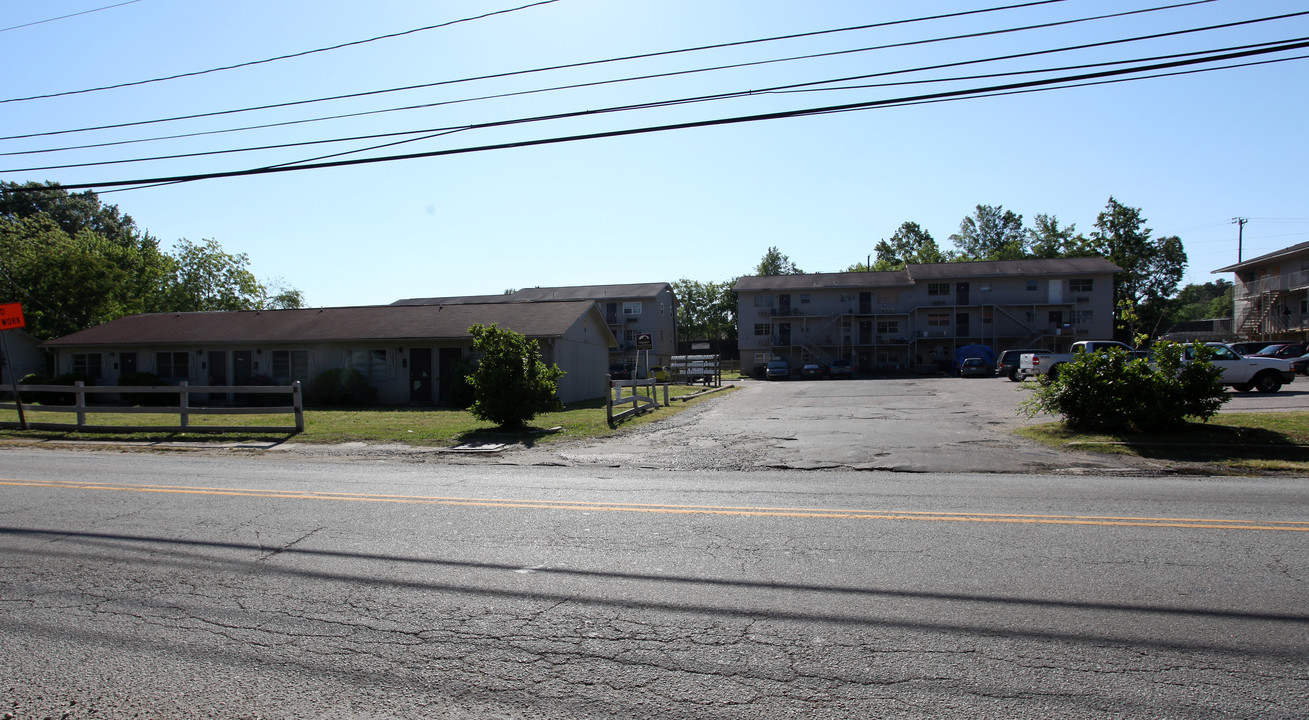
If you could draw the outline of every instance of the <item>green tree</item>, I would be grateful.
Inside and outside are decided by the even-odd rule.
[[[49,217],[38,215],[0,222],[0,295],[5,301],[23,303],[28,333],[42,339],[50,339],[114,319],[138,308],[136,302],[127,292],[130,279],[127,272],[116,264],[113,258],[121,249],[110,245],[104,238],[86,229],[71,237]]]
[[[949,261],[947,255],[941,251],[931,234],[915,222],[905,221],[888,240],[880,240],[875,247],[875,260],[871,269],[875,271],[902,270],[908,264],[929,264]],[[861,271],[852,267],[850,271]]]
[[[521,429],[539,413],[552,411],[561,407],[556,395],[558,381],[565,373],[555,365],[547,366],[541,359],[537,342],[509,329],[501,329],[494,323],[488,326],[478,323],[468,329],[481,356],[469,379],[475,397],[469,410],[477,417],[507,429]]]
[[[978,205],[972,214],[961,221],[959,232],[949,236],[964,260],[1007,260],[1020,259],[1025,256],[1025,234],[1021,215],[1004,210],[1002,206]]]
[[[1179,237],[1152,238],[1139,209],[1125,206],[1111,196],[1105,208],[1098,216],[1088,245],[1092,251],[1109,259],[1122,270],[1115,275],[1115,307],[1118,311],[1115,318],[1120,333],[1130,338],[1142,330],[1157,331],[1167,317],[1168,300],[1176,293],[1187,264],[1187,257]],[[1135,309],[1136,322],[1126,322],[1122,310],[1129,306]]]
[[[679,340],[731,340],[736,338],[736,294],[733,288],[735,279],[722,283],[700,282],[684,278],[671,283],[678,298],[677,313]]]
[[[793,263],[788,256],[784,255],[774,246],[770,246],[767,251],[755,269],[755,276],[775,276],[782,275],[803,274],[804,272]]]
[[[1233,317],[1233,282],[1221,279],[1216,281],[1202,284],[1188,284],[1179,291],[1173,303],[1171,322],[1217,318]]]
[[[1084,256],[1092,253],[1086,237],[1080,234],[1076,234],[1075,225],[1060,227],[1056,215],[1037,214],[1033,220],[1033,226],[1025,231],[1026,235],[1027,252],[1030,256],[1043,259]]]

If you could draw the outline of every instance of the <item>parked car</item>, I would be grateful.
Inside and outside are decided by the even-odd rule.
[[[1274,357],[1286,359],[1296,359],[1306,354],[1309,350],[1309,344],[1305,343],[1288,343],[1284,344],[1271,344],[1260,350],[1249,355],[1261,357]]]
[[[983,358],[973,357],[964,360],[960,367],[960,377],[990,377],[992,373],[990,368]]]
[[[1291,363],[1292,371],[1298,374],[1305,375],[1309,375],[1309,353],[1307,353],[1299,358],[1290,359]]]
[[[851,360],[847,359],[838,359],[833,361],[829,369],[829,376],[833,378],[853,378],[853,368]]]
[[[825,371],[823,366],[817,363],[807,363],[801,367],[801,375],[803,378],[814,379],[819,379],[825,376]]]
[[[1268,341],[1247,341],[1243,342],[1234,343],[1227,345],[1236,353],[1243,356],[1257,354],[1265,348],[1274,344]]]
[[[996,366],[996,375],[1008,377],[1012,381],[1019,381],[1023,378],[1019,373],[1022,354],[1043,354],[1047,355],[1052,352],[1047,349],[1016,349],[1014,350],[1006,350],[1001,353]]]
[[[634,363],[614,363],[609,366],[609,374],[612,379],[617,380],[628,380],[632,379],[634,367]]]
[[[1205,343],[1213,351],[1213,356],[1210,360],[1211,364],[1221,370],[1220,383],[1243,393],[1257,390],[1261,393],[1275,393],[1285,384],[1294,380],[1291,361],[1287,359],[1239,355],[1223,343]],[[1194,354],[1188,346],[1185,350],[1185,359],[1189,361]]]
[[[777,379],[789,379],[790,375],[789,365],[786,361],[780,360],[769,361],[765,369],[765,378],[770,380]]]

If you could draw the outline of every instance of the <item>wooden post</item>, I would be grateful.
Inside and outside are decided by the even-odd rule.
[[[85,426],[86,422],[86,414],[85,391],[82,389],[86,386],[83,381],[75,381],[74,390],[76,414],[76,423],[79,429]]]
[[[0,348],[3,352],[5,362],[3,366],[8,368],[11,382],[11,386],[13,393],[21,430],[29,430],[26,420],[23,405],[19,393],[18,379],[15,372],[13,363],[7,345],[7,332],[0,332]]]
[[[181,381],[178,385],[182,388],[179,392],[179,416],[180,426],[184,429],[188,428],[189,424],[189,413],[187,412],[189,405],[189,393],[186,388],[190,385],[188,381]]]
[[[292,382],[291,390],[293,411],[294,413],[296,432],[300,433],[304,432],[303,394],[300,381],[297,380]]]

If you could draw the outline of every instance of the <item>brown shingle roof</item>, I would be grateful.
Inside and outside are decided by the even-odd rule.
[[[519,304],[384,306],[233,312],[164,313],[133,315],[46,342],[47,347],[160,344],[291,343],[343,341],[384,341],[470,338],[468,328],[476,323],[499,325],[533,338],[560,337],[585,314],[594,311],[594,303],[586,301]]]
[[[607,299],[614,300],[626,298],[644,298],[653,297],[665,289],[670,287],[670,283],[639,283],[560,287],[541,287],[521,289],[509,294],[455,297],[413,298],[399,300],[391,304],[396,306],[415,305],[483,303],[511,303],[586,300],[602,301]]]
[[[985,277],[1040,276],[1113,273],[1122,270],[1111,262],[1101,257],[1079,257],[1081,258],[1028,259],[1004,261],[980,261],[925,264],[910,264],[902,271],[874,272],[817,273],[774,276],[748,276],[739,278],[734,287],[737,291],[791,290],[911,286],[918,282],[930,280]]]

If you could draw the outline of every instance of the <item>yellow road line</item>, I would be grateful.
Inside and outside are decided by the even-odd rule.
[[[0,479],[0,486],[41,487],[75,490],[177,494],[328,501],[415,504],[467,507],[679,514],[702,514],[728,516],[877,520],[914,520],[918,521],[1152,527],[1309,532],[1309,521],[1286,521],[1223,519],[979,513],[813,508],[795,508],[630,503],[593,501],[539,500],[410,495],[349,493],[179,486],[175,485],[118,484],[66,481],[29,481]]]

